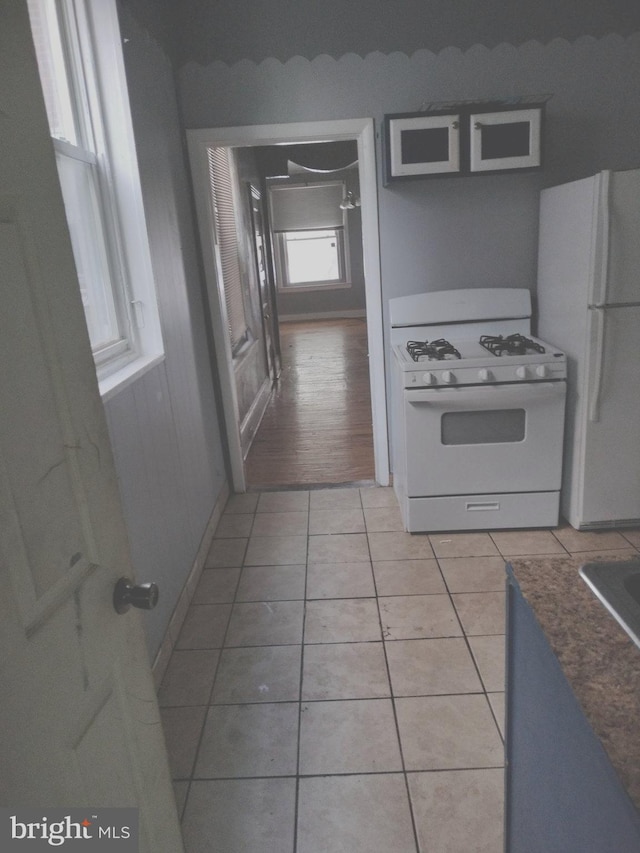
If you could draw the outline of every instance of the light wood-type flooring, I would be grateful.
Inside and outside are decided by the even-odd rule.
[[[282,323],[281,329],[282,372],[246,460],[246,478],[250,489],[319,484],[344,484],[374,479],[374,464],[366,321],[362,319]]]

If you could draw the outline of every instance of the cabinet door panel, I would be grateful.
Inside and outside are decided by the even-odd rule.
[[[459,119],[458,114],[430,116],[408,116],[388,117],[387,122],[387,178],[393,178],[458,172],[460,168]]]
[[[507,853],[565,853],[569,851],[635,853],[640,849],[640,820],[638,813],[619,780],[604,750],[585,717],[532,611],[515,584],[511,581],[508,585],[507,717],[506,826]]]
[[[470,114],[470,167],[472,172],[477,172],[526,168],[533,168],[541,165],[541,108],[523,110],[512,110]]]

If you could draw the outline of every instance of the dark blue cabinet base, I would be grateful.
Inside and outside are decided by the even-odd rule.
[[[507,744],[505,853],[640,853],[640,816],[617,776],[601,744],[588,723],[531,609],[512,575],[508,582],[507,703]]]

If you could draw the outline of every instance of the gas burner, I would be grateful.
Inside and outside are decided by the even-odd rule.
[[[493,354],[497,356],[508,355],[525,355],[530,352],[545,353],[545,348],[536,342],[520,334],[513,334],[506,337],[500,336],[482,335],[480,338],[480,344]]]
[[[406,348],[412,359],[417,362],[422,357],[432,360],[461,359],[460,353],[451,343],[444,339],[438,339],[430,342],[412,341],[407,342]]]

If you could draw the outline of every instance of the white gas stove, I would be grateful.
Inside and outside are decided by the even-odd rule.
[[[412,532],[488,528],[551,526],[557,523],[558,513],[566,381],[566,358],[562,351],[530,335],[530,292],[520,289],[479,289],[435,292],[390,300],[391,338],[393,357],[392,437],[395,488],[407,530]]]

